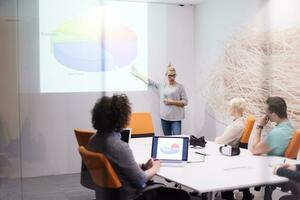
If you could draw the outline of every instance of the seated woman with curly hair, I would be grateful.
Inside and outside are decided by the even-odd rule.
[[[127,126],[131,112],[131,108],[129,100],[127,96],[123,94],[119,95],[114,95],[110,97],[105,96],[97,101],[92,111],[92,123],[97,132],[89,141],[88,148],[90,151],[103,153],[111,163],[121,182],[129,200],[136,199],[143,199],[147,192],[141,193],[145,191],[147,181],[152,179],[152,178],[159,170],[161,165],[159,160],[149,159],[147,163],[140,165],[136,163],[132,152],[128,144],[122,141],[120,131]],[[151,196],[155,199],[164,199],[172,197],[174,199],[180,199],[184,200],[190,198],[186,192],[169,188],[161,187],[151,191]]]

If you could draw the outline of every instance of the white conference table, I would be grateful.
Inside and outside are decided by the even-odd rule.
[[[203,156],[195,153],[195,151],[208,154],[205,158],[205,162],[196,162],[188,163],[182,167],[166,166],[162,166],[157,175],[171,180],[179,184],[202,193],[213,193],[220,191],[237,189],[269,184],[273,184],[287,182],[287,178],[280,177],[272,173],[274,167],[284,162],[284,158],[280,157],[260,156],[253,156],[248,150],[242,149],[240,155],[232,157],[221,155],[219,151],[219,145],[215,144],[212,142],[208,142],[205,148],[189,148],[189,160],[194,161],[201,161]],[[142,163],[146,162],[151,156],[152,137],[146,138],[135,138],[130,140],[130,146],[137,162]],[[299,161],[288,159],[286,159],[285,163],[299,163]],[[215,198],[213,194],[211,198]]]

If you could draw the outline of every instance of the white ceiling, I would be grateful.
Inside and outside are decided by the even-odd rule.
[[[126,0],[129,1],[144,2],[158,3],[173,4],[185,4],[183,5],[192,4],[200,4],[198,3],[205,1],[203,0]]]

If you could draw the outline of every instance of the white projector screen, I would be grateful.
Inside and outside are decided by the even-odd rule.
[[[142,82],[134,77],[130,72],[132,63],[136,66],[140,72],[147,76],[148,54],[148,35],[147,25],[148,7],[146,3],[124,2],[119,1],[79,0],[67,1],[69,0],[43,0],[39,2],[39,24],[40,66],[40,93],[49,93],[82,92],[113,91],[140,91],[147,90],[147,86]]]

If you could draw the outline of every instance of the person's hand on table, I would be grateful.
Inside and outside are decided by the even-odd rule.
[[[153,167],[155,171],[158,172],[161,166],[161,161],[159,160],[153,160],[153,162],[152,169]]]
[[[273,174],[277,174],[278,169],[280,168],[284,168],[288,169],[292,171],[296,171],[296,165],[292,164],[284,163],[286,164],[282,164],[274,168],[273,173]]]
[[[144,170],[147,170],[151,168],[152,166],[153,168],[153,163],[154,161],[151,157],[144,165]]]

